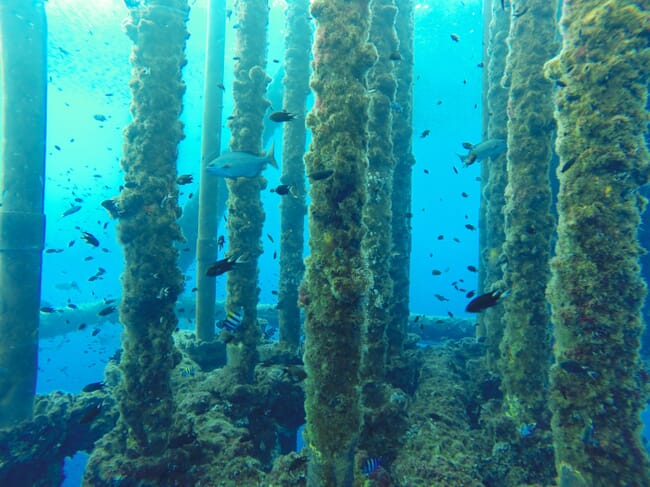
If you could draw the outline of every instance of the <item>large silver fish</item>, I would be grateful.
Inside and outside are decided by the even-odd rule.
[[[233,178],[244,177],[251,178],[259,175],[268,163],[278,169],[278,165],[274,158],[274,144],[272,143],[268,151],[265,155],[261,156],[246,152],[228,152],[224,153],[210,161],[206,168],[207,172],[220,177],[229,178]]]
[[[507,149],[506,140],[502,139],[489,139],[474,145],[468,143],[462,144],[469,149],[469,153],[465,155],[457,154],[465,166],[469,166],[475,162],[483,160],[489,157],[497,157]]]

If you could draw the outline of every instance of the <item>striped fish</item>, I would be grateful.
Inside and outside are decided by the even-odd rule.
[[[240,310],[234,311],[228,311],[225,319],[221,321],[220,328],[224,329],[231,333],[235,332],[241,324],[242,319],[243,315],[240,307]]]

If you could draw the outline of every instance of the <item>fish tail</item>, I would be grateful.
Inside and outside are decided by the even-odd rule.
[[[278,163],[277,162],[274,157],[274,141],[273,141],[267,153],[267,157],[268,161],[274,168],[279,169]]]
[[[457,153],[456,155],[457,155],[463,164],[467,166],[469,164],[467,163],[469,155],[462,155]]]

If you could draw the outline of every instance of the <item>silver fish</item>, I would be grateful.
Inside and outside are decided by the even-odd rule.
[[[502,139],[488,139],[475,145],[469,144],[464,144],[465,147],[469,149],[469,153],[465,155],[457,154],[465,166],[469,166],[475,162],[483,160],[489,157],[496,157],[503,153],[507,149],[506,140]]]
[[[210,161],[206,168],[207,172],[220,177],[229,178],[233,178],[244,177],[251,178],[259,175],[268,163],[277,169],[278,165],[274,158],[274,144],[272,143],[267,153],[262,156],[255,155],[247,152],[228,152],[224,153]]]

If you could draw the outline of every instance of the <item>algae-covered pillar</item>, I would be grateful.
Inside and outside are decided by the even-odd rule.
[[[390,276],[393,282],[393,297],[390,305],[391,317],[387,330],[389,363],[393,364],[401,352],[407,334],[410,309],[409,300],[410,278],[411,234],[411,223],[412,167],[416,163],[412,151],[412,137],[414,42],[414,8],[412,0],[395,0],[398,11],[395,20],[395,28],[398,39],[400,60],[394,68],[397,85],[395,93],[395,102],[402,108],[401,112],[393,114],[392,138],[394,159],[393,186],[391,199],[392,221],[392,252]]]
[[[173,406],[169,372],[176,365],[172,335],[177,323],[173,306],[183,287],[183,278],[176,264],[177,252],[173,244],[182,237],[176,221],[180,213],[177,200],[176,171],[177,145],[183,137],[183,127],[179,119],[185,87],[180,71],[185,64],[184,48],[187,36],[186,23],[189,9],[186,0],[153,0],[138,8],[132,8],[124,26],[127,34],[134,44],[131,56],[132,70],[131,90],[132,94],[131,112],[133,120],[125,129],[122,162],[125,185],[117,204],[121,214],[118,227],[118,238],[123,247],[125,267],[122,277],[123,290],[119,321],[123,324],[121,367],[123,379],[116,393],[120,410],[120,420],[127,428],[129,449],[134,448],[143,456],[158,456],[166,447],[172,421]]]
[[[45,229],[45,216],[43,212],[47,91],[47,29],[43,2],[25,2],[21,0],[6,0],[0,4],[0,42],[2,82],[2,130],[0,204],[0,371],[0,427],[6,427],[31,417],[36,383],[42,253]]]
[[[549,424],[550,416],[547,407],[548,371],[551,357],[550,318],[545,292],[550,275],[549,263],[554,221],[550,213],[551,195],[549,175],[554,127],[552,93],[553,85],[544,75],[544,64],[557,54],[556,4],[547,0],[529,0],[524,7],[516,5],[511,16],[506,70],[509,88],[507,111],[507,173],[504,252],[506,257],[504,280],[510,295],[502,301],[504,330],[500,346],[501,356],[498,364],[502,375],[503,403],[504,413],[520,431],[538,429],[532,438],[523,435],[527,451],[521,463],[522,474],[517,478],[516,485],[537,483],[548,484],[554,476],[552,465]],[[530,454],[534,448],[538,454]]]
[[[362,213],[366,197],[368,98],[366,94],[366,73],[376,58],[374,47],[368,43],[369,23],[368,3],[343,0],[315,0],[311,5],[311,13],[317,23],[314,46],[313,74],[311,84],[316,96],[314,108],[307,118],[314,137],[305,160],[308,175],[320,174],[318,179],[313,177],[310,191],[309,228],[311,253],[307,260],[307,271],[300,298],[306,309],[305,335],[306,398],[307,430],[309,447],[308,485],[312,487],[329,485],[344,486],[353,484],[354,454],[360,427],[359,373],[364,315],[364,301],[370,278],[361,248],[363,236]]]
[[[309,92],[309,70],[311,35],[308,0],[295,0],[288,2],[286,15],[285,66],[283,109],[291,113],[297,114],[297,119],[290,123],[284,125],[282,164],[282,182],[291,185],[292,194],[281,200],[281,235],[279,264],[280,270],[278,293],[278,314],[280,345],[290,351],[296,352],[300,346],[301,326],[301,318],[298,303],[298,287],[304,273],[303,253],[304,241],[304,216],[306,212],[304,166],[303,158],[306,140],[306,128],[301,116],[306,112],[306,98]]]
[[[198,232],[196,246],[197,275],[196,282],[196,335],[199,340],[209,341],[214,338],[215,328],[215,309],[216,287],[215,279],[206,275],[206,270],[216,259],[218,252],[218,231],[220,214],[218,210],[219,192],[225,189],[222,179],[209,176],[200,178],[198,225]],[[206,61],[204,95],[201,174],[205,175],[205,168],[210,162],[208,155],[220,150],[223,103],[223,91],[217,87],[223,84],[225,45],[226,5],[222,0],[210,0],[208,7],[208,15],[206,41]]]
[[[561,485],[616,486],[650,486],[649,465],[646,451],[640,440],[640,413],[647,399],[646,382],[639,361],[640,336],[643,327],[640,311],[647,289],[640,275],[638,257],[641,250],[636,237],[640,216],[647,202],[637,190],[649,180],[649,156],[644,139],[648,118],[646,108],[648,84],[650,80],[650,0],[573,0],[564,2],[562,20],[562,51],[546,67],[556,86],[557,151],[559,156],[558,237],[548,293],[554,327],[556,364],[551,371],[551,408],[556,463]]]
[[[389,304],[392,300],[393,285],[390,273],[391,269],[392,221],[391,200],[393,188],[393,176],[394,160],[393,156],[391,104],[394,100],[397,82],[393,74],[393,66],[398,60],[398,43],[394,23],[397,11],[394,0],[374,0],[371,5],[370,39],[377,51],[378,59],[368,74],[368,88],[370,92],[367,189],[369,196],[364,209],[363,220],[366,230],[362,245],[373,280],[368,295],[363,365],[363,379],[372,387],[376,386],[375,382],[382,382],[385,378],[388,343],[386,329],[391,317]]]
[[[479,216],[480,238],[480,259],[479,292],[484,293],[503,287],[502,249],[505,239],[503,208],[505,204],[505,189],[507,182],[506,153],[481,163],[481,173],[482,189]],[[484,76],[484,90],[487,90],[487,106],[483,108],[488,112],[483,118],[485,124],[483,131],[487,139],[506,139],[508,90],[501,84],[504,73],[508,48],[506,42],[509,30],[509,16],[499,0],[492,1],[488,39],[487,57],[484,61],[487,72]],[[495,372],[499,353],[499,346],[503,332],[503,326],[501,322],[502,310],[499,306],[480,312],[477,336],[486,340],[486,356],[488,367]]]
[[[261,237],[265,215],[261,200],[260,191],[266,187],[266,180],[261,174],[252,178],[245,177],[227,180],[229,193],[228,206],[228,255],[242,256],[242,262],[228,273],[226,306],[229,311],[243,311],[242,323],[234,338],[228,345],[228,364],[241,382],[251,382],[257,357],[256,347],[260,336],[260,330],[257,324],[257,306],[259,295],[257,259],[262,252]],[[268,17],[268,0],[248,0],[237,3],[239,24],[237,32],[236,62],[234,68],[233,94],[234,110],[229,125],[231,131],[230,150],[235,151],[244,151],[252,153],[262,153],[261,142],[263,127],[263,118],[269,103],[264,94],[270,79],[265,72]]]

